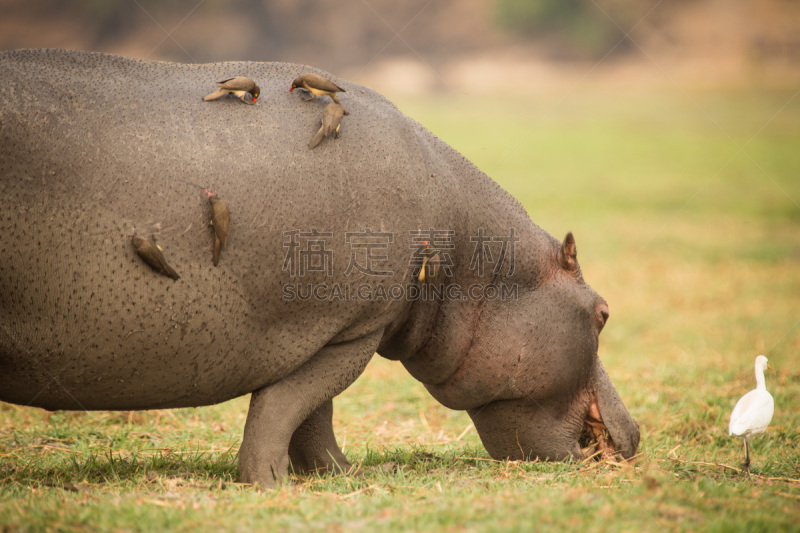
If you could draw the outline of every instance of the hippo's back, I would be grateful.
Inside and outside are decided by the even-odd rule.
[[[403,305],[283,302],[281,284],[287,231],[323,228],[338,234],[352,228],[394,230],[437,226],[435,198],[451,187],[451,167],[469,164],[374,91],[332,77],[348,91],[339,98],[350,113],[343,121],[341,139],[326,141],[312,151],[306,146],[318,127],[327,98],[305,102],[288,90],[294,77],[314,69],[300,65],[240,62],[191,65],[140,61],[101,54],[47,50],[21,50],[0,54],[0,195],[4,201],[0,224],[0,400],[52,408],[123,409],[209,404],[240,395],[283,377],[329,341],[390,323]],[[232,231],[218,268],[212,267],[208,203],[205,188],[221,196],[231,208]],[[177,282],[153,272],[137,257],[130,241],[132,234],[155,235],[167,259],[182,277]],[[254,78],[263,90],[256,106],[231,98],[202,102],[218,81],[238,75]],[[391,257],[389,265],[399,280],[407,275],[407,257]],[[347,260],[346,250],[338,250],[336,261]]]

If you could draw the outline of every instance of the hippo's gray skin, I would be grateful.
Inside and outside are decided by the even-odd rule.
[[[194,65],[139,61],[104,54],[47,50],[0,53],[0,304],[0,400],[50,409],[125,410],[209,405],[252,393],[239,459],[241,480],[271,486],[293,469],[347,469],[350,464],[337,446],[332,427],[332,400],[359,376],[375,352],[399,362],[445,406],[469,412],[488,452],[495,458],[583,458],[578,438],[595,401],[618,453],[627,458],[635,454],[640,434],[597,358],[598,336],[608,316],[606,302],[585,283],[569,249],[534,224],[520,204],[471,163],[372,90],[302,65],[240,62]],[[418,286],[413,258],[419,242],[408,232],[428,228],[454,231],[438,248],[449,253],[452,270],[441,268],[424,283],[434,286],[500,283],[518,287],[517,298],[374,299],[292,299],[286,285]],[[294,77],[308,71],[319,72],[347,89],[340,99],[350,113],[343,121],[341,137],[310,151],[306,145],[319,126],[326,98],[306,102],[288,90]],[[291,230],[332,232],[325,244],[333,277],[310,271],[301,279],[289,260]],[[512,227],[517,237],[512,276],[509,256],[498,275],[469,268],[480,227],[486,236],[508,236]],[[355,248],[345,242],[345,233],[368,229],[394,235],[374,256],[389,255],[372,266],[386,277],[346,271]],[[232,229],[218,268],[212,265],[213,229],[208,227],[209,207],[204,186],[230,205]],[[201,102],[217,81],[238,75],[254,78],[263,90],[256,107],[232,98]],[[131,246],[132,234],[155,235],[181,279],[176,282],[149,269]]]

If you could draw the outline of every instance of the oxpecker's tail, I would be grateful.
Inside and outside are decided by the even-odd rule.
[[[215,242],[213,252],[213,262],[214,266],[218,266],[222,245],[221,241],[220,241],[219,237],[215,237]]]
[[[208,95],[203,98],[203,101],[208,101],[215,100],[225,95],[230,91],[226,90],[224,90],[220,89]]]
[[[166,264],[165,263],[162,273],[174,280],[176,280],[180,279],[180,277],[176,271],[170,266]]]
[[[309,149],[314,149],[321,142],[325,135],[324,134],[324,126],[322,126],[314,137],[309,144]]]

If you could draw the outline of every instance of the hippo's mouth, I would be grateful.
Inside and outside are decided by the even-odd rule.
[[[589,407],[584,419],[583,426],[579,438],[579,444],[584,457],[588,459],[594,459],[600,461],[617,455],[614,442],[602,418],[595,393],[589,386]]]

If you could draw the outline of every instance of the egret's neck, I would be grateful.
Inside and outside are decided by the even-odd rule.
[[[756,389],[761,390],[766,390],[764,371],[761,367],[756,367],[755,371],[756,383]]]

